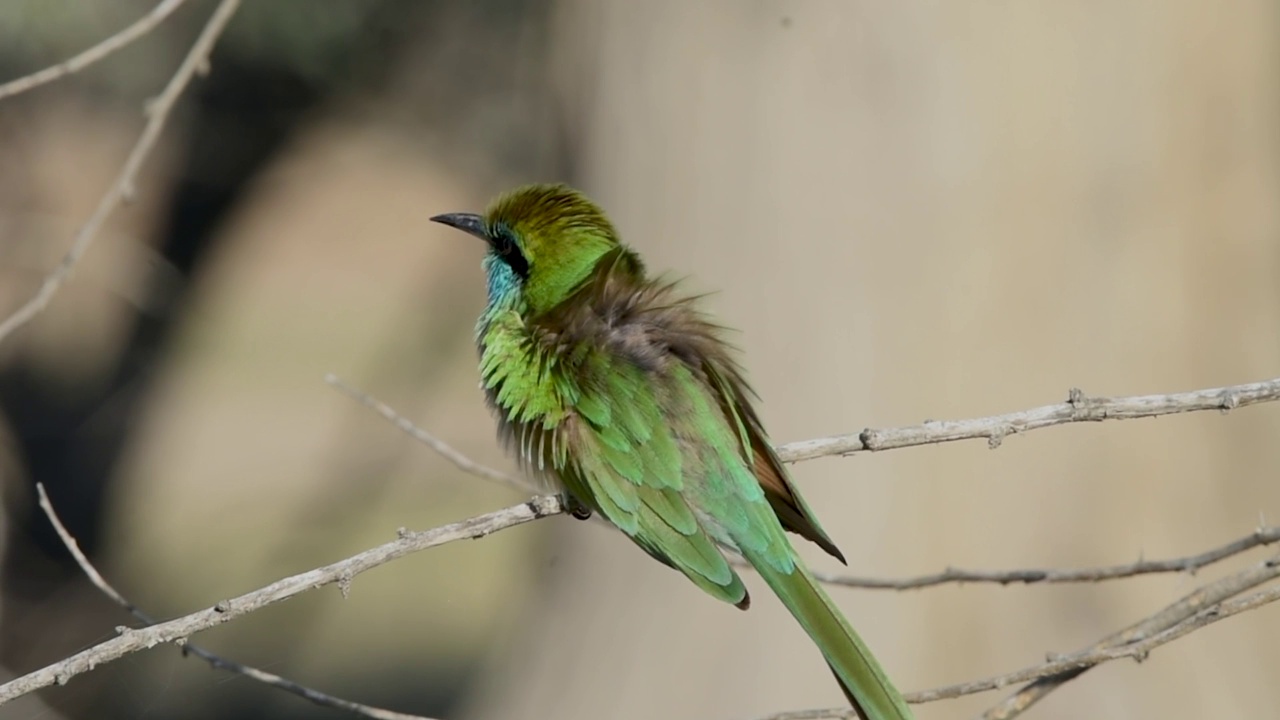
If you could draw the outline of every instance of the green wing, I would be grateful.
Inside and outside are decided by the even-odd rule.
[[[692,418],[672,412],[676,391],[667,375],[652,373],[620,359],[612,359],[601,353],[580,377],[584,379],[571,406],[572,412],[558,429],[561,439],[556,444],[565,450],[552,462],[567,490],[608,519],[656,559],[678,570],[710,595],[745,608],[749,601],[745,588],[690,503],[688,474],[698,458],[687,457],[688,433],[680,426]]]
[[[753,448],[753,436],[742,410],[725,400],[729,387],[714,374],[698,375],[682,363],[673,362],[657,373],[629,365],[608,372],[609,384],[580,395],[568,431],[568,451],[561,477],[572,494],[594,507],[654,557],[679,570],[712,596],[746,607],[749,601],[742,583],[716,547],[715,541],[737,548],[758,571],[819,647],[849,700],[868,720],[906,720],[913,716],[872,654],[822,589],[794,555],[764,487],[758,481],[746,458]]]
[[[727,417],[714,386],[681,361],[669,357],[660,367],[644,367],[605,351],[585,361],[566,421],[558,428],[560,452],[552,463],[565,487],[581,501],[601,513],[655,558],[678,570],[711,595],[745,608],[750,600],[741,581],[718,548],[717,543],[753,554],[783,572],[791,572],[795,561],[771,507],[744,456],[745,429],[736,416]]]

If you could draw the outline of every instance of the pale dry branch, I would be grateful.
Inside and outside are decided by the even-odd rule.
[[[1140,560],[1129,564],[1077,569],[1021,569],[998,571],[969,570],[950,567],[939,573],[898,579],[863,577],[827,572],[813,572],[817,579],[827,584],[864,589],[913,590],[951,583],[1040,584],[1096,582],[1133,577],[1148,574],[1183,572],[1193,574],[1200,569],[1255,548],[1280,542],[1280,526],[1261,526],[1249,534],[1200,554],[1162,560]]]
[[[134,42],[150,32],[172,14],[186,0],[163,0],[151,10],[129,26],[99,43],[64,61],[34,73],[0,84],[0,100],[19,94],[77,72],[103,59]]]
[[[1226,600],[1244,591],[1280,577],[1280,562],[1272,559],[1257,564],[1231,576],[1205,586],[1114,636],[1118,640],[1105,646],[1091,647],[1072,654],[1051,657],[1047,662],[995,677],[966,682],[912,694],[914,702],[931,702],[1006,687],[1013,684],[1065,673],[1077,673],[1103,662],[1126,657],[1144,659],[1152,649],[1172,641],[1192,631],[1280,598],[1280,584],[1236,601]]]
[[[1262,382],[1170,394],[1105,398],[1088,398],[1079,389],[1071,388],[1067,402],[1001,415],[954,421],[928,421],[916,426],[881,429],[868,428],[858,433],[788,443],[777,448],[779,456],[786,462],[796,462],[834,455],[850,455],[858,452],[887,450],[972,439],[987,439],[990,448],[997,448],[1007,436],[1046,427],[1071,423],[1140,418],[1207,410],[1228,411],[1246,406],[1280,400],[1280,377]]]
[[[36,294],[0,324],[0,342],[44,310],[69,277],[97,235],[107,218],[121,202],[132,197],[138,173],[151,152],[169,117],[174,104],[196,74],[207,70],[209,55],[221,34],[239,6],[240,0],[222,0],[213,13],[175,73],[160,94],[146,106],[147,120],[141,135],[126,159],[119,173],[73,240],[70,248],[58,264],[45,278]]]
[[[484,465],[473,460],[433,434],[418,426],[385,403],[370,395],[347,384],[334,374],[330,373],[325,378],[326,383],[374,411],[402,431],[430,448],[464,472],[492,481],[508,485],[523,490],[533,490],[532,485],[516,477]]]
[[[1280,558],[1273,558],[1199,588],[1156,613],[1118,632],[1104,638],[1080,653],[1110,652],[1130,646],[1134,643],[1148,643],[1165,636],[1199,616],[1211,612],[1217,607],[1228,608],[1226,600],[1254,587],[1280,577]],[[1083,665],[1042,675],[1010,697],[980,715],[982,720],[1012,720],[1044,697],[1089,669],[1093,665]],[[1268,593],[1274,599],[1278,586],[1273,586],[1267,590],[1233,601],[1235,610],[1215,618],[1209,622],[1258,606],[1263,602],[1246,606],[1248,600]],[[1182,632],[1168,637],[1166,642],[1186,633]],[[1024,678],[1010,682],[1025,682],[1034,678]]]
[[[1260,526],[1251,533],[1221,546],[1196,555],[1163,560],[1142,560],[1122,565],[1077,569],[1022,569],[991,571],[948,568],[939,573],[896,579],[852,576],[848,574],[814,571],[815,578],[827,584],[864,589],[912,590],[950,583],[972,583],[1019,584],[1095,582],[1159,573],[1182,572],[1194,574],[1197,570],[1254,548],[1280,542],[1280,526]],[[373,410],[402,431],[426,445],[465,472],[522,489],[530,489],[530,485],[513,476],[476,462],[433,434],[417,425],[384,402],[347,384],[331,372],[325,379],[328,384]],[[739,567],[751,568],[749,563],[735,555],[732,562]],[[782,452],[790,446],[781,446]]]
[[[838,435],[777,445],[775,449],[783,462],[794,463],[835,455],[844,456],[860,452],[896,449],[985,437],[992,448],[998,447],[1007,436],[1045,427],[1080,422],[1098,422],[1111,419],[1133,419],[1208,410],[1227,412],[1233,409],[1280,400],[1280,378],[1260,382],[1170,394],[1088,399],[1079,389],[1070,389],[1068,402],[1001,415],[954,421],[929,421],[917,426],[877,429],[867,428],[857,434]],[[331,372],[325,378],[327,383],[375,411],[404,432],[424,443],[464,471],[487,479],[527,488],[520,479],[477,463],[400,414],[387,404],[345,383]],[[1009,582],[1038,582],[1017,578]]]
[[[393,711],[342,699],[300,684],[278,675],[224,658],[204,648],[180,639],[176,642],[184,655],[191,654],[203,659],[213,668],[232,672],[299,696],[318,705],[342,710],[377,720],[432,720],[426,717]],[[80,548],[78,542],[61,521],[50,501],[42,482],[37,484],[38,503],[65,546],[93,585],[146,626],[154,626],[159,622],[129,601],[104,578]]]
[[[329,584],[338,584],[345,588],[355,576],[403,556],[462,539],[480,538],[500,530],[561,513],[564,509],[558,496],[537,496],[524,503],[433,529],[416,532],[402,531],[398,539],[329,565],[283,579],[257,590],[218,603],[213,607],[144,628],[135,629],[121,628],[119,636],[92,646],[67,658],[0,685],[0,705],[20,696],[51,685],[64,684],[74,677],[127,655],[165,643],[183,643],[193,634],[230,621],[264,607]]]
[[[322,568],[286,578],[258,590],[219,603],[214,607],[142,629],[120,628],[121,636],[94,646],[68,658],[0,686],[0,704],[40,688],[63,683],[102,664],[167,641],[185,645],[189,635],[218,625],[271,604],[328,584],[348,585],[354,576],[408,554],[457,540],[482,537],[499,530],[564,512],[558,496],[538,496],[523,504],[419,533],[402,531],[399,539]],[[909,703],[927,703],[1001,688],[1016,683],[1042,679],[1054,680],[1056,687],[1096,664],[1124,657],[1143,658],[1154,648],[1214,622],[1280,599],[1280,584],[1236,600],[1229,599],[1280,576],[1280,558],[1273,558],[1200,588],[1140,622],[1078,653],[1050,658],[1047,662],[1011,673],[904,695]],[[803,718],[852,717],[846,707],[823,710],[809,710],[771,715],[766,720],[799,720]],[[989,716],[1007,720],[1025,708],[1029,702],[1013,713]],[[126,606],[128,602],[113,591],[112,596]]]
[[[1225,410],[1280,399],[1280,379],[1264,382],[1176,394],[1089,399],[1073,388],[1068,403],[1006,415],[888,430],[866,430],[858,436],[856,447],[849,445],[850,435],[779,446],[779,455],[792,462],[830,455],[919,445],[986,436],[994,449],[1007,434],[1072,422],[1145,417],[1212,409]],[[1013,673],[905,695],[909,703],[923,703],[997,689],[1017,682],[1036,681],[990,713],[1006,706],[1014,709],[984,716],[984,720],[1010,720],[1039,698],[1096,664],[1121,657],[1144,657],[1151,649],[1225,617],[1275,600],[1280,590],[1273,588],[1229,604],[1223,600],[1276,576],[1276,561],[1271,561],[1208,586],[1115,636],[1125,640],[1107,645],[1107,640],[1089,649]],[[1190,572],[1255,548],[1280,541],[1280,528],[1262,525],[1251,534],[1194,556],[1078,570],[973,571],[950,568],[938,574],[892,581],[815,572],[822,582],[858,587],[903,590],[953,582],[1024,583],[1092,582],[1166,572]],[[331,375],[326,380],[449,459],[465,471],[508,483],[514,479],[478,464],[374,398],[351,388]],[[795,720],[856,717],[848,707],[784,712],[762,720]],[[1196,615],[1195,611],[1212,602],[1218,605]],[[1134,635],[1134,628],[1150,631]]]
[[[1044,695],[1092,667],[1113,660],[1129,657],[1142,661],[1156,648],[1223,619],[1257,608],[1280,599],[1280,584],[1275,584],[1246,596],[1233,599],[1236,595],[1280,577],[1280,558],[1271,558],[1217,581],[1205,585],[1126,629],[1108,636],[1086,649],[1068,655],[1050,655],[1045,662],[1002,675],[921,691],[903,693],[907,703],[920,704],[955,698],[1003,688],[1013,684],[1035,681],[1017,695],[983,714],[981,720],[1011,720]],[[857,717],[849,707],[837,707],[783,712],[763,717],[758,720],[813,720]],[[1053,685],[1028,702],[1011,704],[1031,688],[1044,681],[1055,681]]]

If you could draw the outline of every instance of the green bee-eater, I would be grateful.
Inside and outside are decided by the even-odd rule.
[[[821,650],[853,706],[868,720],[905,720],[913,715],[871,653],[793,550],[783,529],[813,541],[836,558],[845,561],[787,475],[751,403],[752,392],[719,329],[670,283],[649,279],[638,255],[623,243],[603,211],[582,194],[563,185],[529,185],[500,196],[483,215],[464,213],[438,215],[431,220],[465,231],[488,244],[484,265],[489,299],[476,327],[482,384],[505,441],[525,469],[559,488],[576,515],[599,512],[657,560],[679,571],[712,596],[746,610],[749,593],[719,547],[740,553],[759,573]]]

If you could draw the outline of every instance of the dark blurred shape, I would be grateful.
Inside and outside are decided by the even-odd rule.
[[[12,460],[27,488],[42,481],[68,529],[92,558],[104,550],[103,526],[119,458],[129,445],[157,373],[164,367],[171,340],[183,321],[190,288],[219,242],[220,230],[261,174],[311,119],[354,98],[376,98],[396,85],[389,106],[440,134],[486,132],[500,162],[527,171],[562,164],[564,148],[530,136],[554,123],[554,113],[539,82],[550,3],[503,0],[469,3],[430,3],[414,1],[280,0],[270,3],[247,3],[212,56],[212,72],[191,87],[167,133],[180,139],[180,166],[155,241],[156,252],[175,269],[180,280],[138,290],[142,311],[134,310],[121,354],[99,360],[109,367],[97,382],[67,386],[45,365],[20,354],[0,369],[0,419],[12,435]],[[88,584],[34,502],[34,493],[7,488],[4,552],[0,565],[0,662],[17,675],[61,658],[103,637],[103,630],[130,620]],[[96,672],[75,679],[76,692],[48,691],[43,698],[68,717],[135,717],[137,699],[110,673]],[[199,716],[257,717],[332,717],[334,713],[297,702],[263,702],[260,693],[279,692],[242,683],[238,692],[218,695],[222,708],[201,707]],[[466,686],[456,677],[433,679],[414,674],[414,683],[380,689],[384,700],[393,696],[402,708],[429,714],[447,712]],[[213,4],[195,1],[155,34],[194,34]],[[493,105],[515,97],[539,105],[544,124],[528,123],[529,114],[493,113]],[[0,53],[0,78],[16,77],[40,68],[43,63]],[[102,92],[93,80],[68,79],[80,93]]]

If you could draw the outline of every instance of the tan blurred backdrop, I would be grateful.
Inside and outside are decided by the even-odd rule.
[[[775,441],[1008,411],[1062,400],[1072,385],[1098,395],[1153,393],[1247,382],[1280,375],[1280,11],[1270,2],[607,2],[562,0],[541,15],[536,70],[521,71],[520,45],[497,44],[515,88],[554,100],[560,137],[541,137],[549,121],[497,90],[468,117],[522,147],[566,145],[569,164],[495,158],[495,143],[415,113],[426,97],[448,116],[422,76],[453,78],[449,93],[464,93],[475,72],[428,42],[405,54],[383,89],[320,111],[260,176],[225,228],[122,463],[109,509],[102,561],[128,596],[155,614],[178,615],[389,539],[398,527],[425,528],[519,501],[520,495],[462,474],[323,383],[327,371],[369,390],[480,461],[506,467],[480,398],[469,331],[483,301],[480,248],[426,222],[434,213],[480,208],[490,194],[523,181],[568,177],[597,198],[652,267],[686,275],[738,337]],[[199,637],[216,650],[337,694],[425,713],[398,684],[421,673],[462,685],[447,714],[459,718],[741,718],[842,702],[839,692],[806,637],[753,577],[758,601],[747,614],[715,602],[605,528],[557,518],[408,558],[356,579],[349,599],[327,588]],[[989,451],[979,442],[802,463],[793,473],[857,575],[904,576],[946,567],[1076,567],[1195,553],[1280,515],[1280,407],[1043,430]],[[902,689],[919,689],[994,674],[1086,645],[1175,599],[1217,571],[1074,587],[948,587],[908,593],[832,591]],[[142,90],[112,105],[72,91],[0,106],[1,185],[0,242],[12,245],[0,283],[0,308],[16,307],[60,254],[133,142]],[[1037,719],[1271,717],[1280,703],[1280,616],[1270,607],[1193,634],[1137,664],[1123,660],[1085,674],[1026,715]],[[36,353],[76,384],[115,350],[131,287],[160,271],[146,249],[173,155],[163,148],[141,184],[140,203],[118,214],[55,305],[0,351],[0,359]],[[206,717],[220,695],[243,692],[284,717],[339,717],[217,675],[165,647],[99,671],[125,716]],[[1000,699],[995,693],[919,707],[921,719],[967,717]],[[150,51],[167,68],[189,36],[160,29]],[[66,712],[52,694],[85,692],[81,678],[14,713]],[[84,643],[121,622],[106,607]],[[815,567],[835,566],[805,546]]]

